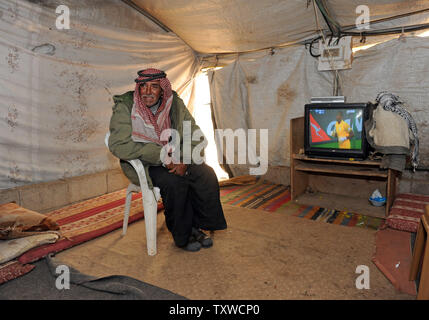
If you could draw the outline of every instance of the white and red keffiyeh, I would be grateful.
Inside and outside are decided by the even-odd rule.
[[[150,68],[138,72],[138,76],[134,93],[134,102],[131,114],[132,124],[132,140],[136,142],[155,143],[160,145],[164,145],[168,143],[168,141],[161,141],[161,133],[165,130],[171,127],[170,113],[173,97],[171,85],[170,81],[166,78],[166,74],[162,71],[154,68]],[[148,106],[145,105],[140,95],[140,86],[144,84],[145,81],[155,81],[159,81],[162,91],[161,103],[158,109],[154,115]]]

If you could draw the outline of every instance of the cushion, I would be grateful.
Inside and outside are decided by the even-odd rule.
[[[60,228],[58,224],[50,218],[44,215],[21,207],[14,203],[9,203],[0,205],[0,239],[4,240],[25,237],[30,235],[39,234],[43,232],[55,230],[59,230]]]
[[[17,239],[7,240],[0,240],[0,264],[7,262],[19,256],[25,252],[33,248],[44,244],[56,242],[60,236],[56,233],[52,232],[46,232],[39,234],[25,237]]]
[[[429,204],[429,195],[412,194],[406,193],[398,194],[396,197],[392,207],[386,220],[386,225],[391,228],[403,231],[413,232],[417,232],[418,227],[420,222],[420,217],[424,214],[424,210],[425,206]]]

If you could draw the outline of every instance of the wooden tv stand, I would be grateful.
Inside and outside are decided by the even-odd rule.
[[[298,203],[318,206],[326,208],[352,212],[379,217],[387,217],[396,193],[396,171],[389,169],[380,169],[380,161],[368,160],[358,161],[360,160],[333,159],[309,157],[303,154],[304,146],[304,116],[290,121],[290,160],[291,196],[292,200]],[[367,200],[376,188],[387,198],[386,205],[382,207],[375,207]]]

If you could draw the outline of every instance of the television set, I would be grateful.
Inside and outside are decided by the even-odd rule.
[[[367,157],[368,149],[364,126],[364,122],[368,117],[368,103],[312,103],[305,105],[305,113],[304,144],[305,154],[310,157],[314,157],[344,159],[354,159],[363,160]]]

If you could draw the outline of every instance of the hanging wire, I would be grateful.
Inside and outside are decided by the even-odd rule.
[[[334,73],[333,94],[335,96],[337,96],[339,92],[340,87],[342,93],[342,79],[341,79],[339,71],[336,69],[334,67],[333,59],[331,51],[328,49],[329,58],[328,59],[333,73]],[[313,1],[313,6],[317,28],[320,33],[324,43],[327,43],[325,35],[320,25],[319,18],[317,13],[316,4],[316,0]],[[329,42],[329,44],[332,39],[333,35],[331,33],[331,38]],[[320,51],[319,54],[320,56]]]
[[[318,55],[314,54],[312,48],[314,43],[322,38],[320,35],[319,37],[315,38],[310,42],[309,47],[309,52],[312,57],[317,58],[321,56],[320,52]],[[307,47],[307,44],[306,45]]]

